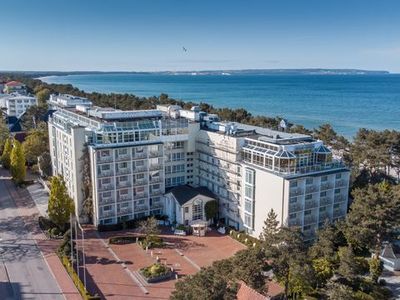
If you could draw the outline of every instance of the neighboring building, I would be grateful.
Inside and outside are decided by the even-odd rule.
[[[210,201],[216,200],[214,195],[205,187],[191,187],[187,185],[182,185],[171,188],[165,195],[165,209],[164,213],[169,217],[169,221],[179,224],[190,225],[197,221],[207,221],[205,213],[205,204]]]
[[[400,254],[398,250],[399,249],[394,248],[392,244],[388,243],[386,243],[381,253],[380,258],[383,263],[384,268],[390,271],[399,271],[400,269]]]
[[[81,158],[86,142],[90,153],[95,225],[115,223],[119,221],[154,214],[167,214],[183,223],[186,219],[176,214],[176,209],[185,206],[177,197],[173,202],[172,192],[164,196],[166,188],[185,185],[196,187],[205,187],[219,200],[219,220],[257,237],[262,230],[264,220],[271,209],[275,211],[281,224],[300,227],[308,239],[313,238],[314,233],[327,219],[333,221],[344,217],[347,211],[348,199],[349,170],[339,161],[333,160],[331,151],[318,141],[307,135],[293,134],[231,122],[220,122],[218,116],[205,113],[194,107],[190,110],[184,110],[177,106],[158,106],[156,110],[126,111],[92,106],[88,99],[64,95],[52,95],[49,104],[56,110],[49,122],[50,147],[55,174],[63,174],[71,195],[75,200],[78,213],[82,204],[82,191]]]
[[[11,81],[6,83],[5,82],[3,90],[5,94],[6,93],[9,94],[13,93],[26,94],[27,92],[27,90],[26,85],[18,81]]]
[[[11,116],[19,118],[23,115],[28,108],[32,106],[37,105],[37,101],[36,97],[26,95],[22,95],[18,93],[13,93],[11,94],[7,94],[7,96],[0,97],[0,105],[5,111],[7,115],[11,117]]]

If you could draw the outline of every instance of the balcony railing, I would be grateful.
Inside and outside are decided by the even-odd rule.
[[[135,205],[134,207],[134,211],[136,212],[147,211],[149,209],[147,205]]]
[[[291,212],[295,212],[303,210],[303,205],[300,203],[291,203],[293,204],[289,204],[289,211]]]
[[[288,224],[291,227],[297,227],[302,226],[302,224],[301,219],[297,218],[298,219],[289,219]]]
[[[342,195],[335,195],[334,198],[334,202],[337,203],[345,201],[345,197]]]
[[[333,185],[329,183],[322,183],[321,186],[321,191],[329,189],[332,189],[333,187]]]
[[[311,200],[313,201],[305,201],[305,209],[307,209],[316,208],[318,205],[317,201]]]
[[[105,191],[112,190],[114,189],[114,185],[112,184],[103,184],[105,185],[101,185],[99,188],[99,191]]]
[[[111,156],[102,156],[98,157],[98,158],[97,162],[102,163],[112,162],[113,161],[113,157]]]
[[[108,211],[104,211],[100,213],[100,217],[103,218],[112,217],[110,216],[115,216],[115,212],[112,210]]]
[[[161,164],[153,164],[149,166],[149,169],[152,170],[158,170],[162,169],[163,165]]]
[[[123,154],[125,155],[117,155],[116,160],[117,161],[124,161],[132,159],[130,158],[132,157],[128,154]]]
[[[150,184],[155,183],[161,182],[163,179],[160,177],[152,177],[150,180]]]
[[[131,173],[131,172],[130,168],[121,168],[123,169],[119,169],[116,171],[117,175],[122,175]]]
[[[151,209],[156,209],[163,208],[163,204],[161,203],[154,203],[151,205]]]
[[[138,186],[143,185],[147,184],[147,180],[146,179],[143,179],[139,180],[134,180],[133,185],[140,185]]]
[[[316,217],[314,216],[304,216],[304,225],[312,224],[317,222]]]
[[[128,194],[126,195],[119,195],[118,200],[120,202],[132,200],[132,196]]]
[[[149,153],[149,157],[159,157],[163,156],[163,151],[150,151]]]
[[[134,199],[139,199],[146,198],[148,197],[148,193],[146,192],[142,193],[138,193],[134,194]]]
[[[158,190],[160,189],[156,190],[152,190],[151,192],[151,195],[154,196],[161,195],[163,193],[162,190]]]
[[[139,167],[134,167],[133,170],[134,173],[138,173],[147,171],[147,167],[145,166],[137,166]]]
[[[337,180],[335,183],[335,187],[343,187],[347,186],[347,181],[343,180],[342,178],[341,180]]]
[[[114,176],[114,172],[110,171],[104,172],[99,171],[101,172],[98,172],[97,176],[100,178],[105,177],[109,177]]]
[[[141,153],[135,153],[132,158],[133,159],[142,159],[147,158],[147,153],[145,152]]]
[[[100,197],[99,201],[99,205],[103,205],[113,203],[116,201],[112,198],[107,198],[101,199]]]
[[[121,208],[121,209],[117,211],[117,215],[123,215],[130,214],[132,213],[132,209],[128,207],[126,208]]]
[[[304,190],[298,187],[294,188],[290,188],[290,193],[291,197],[293,195],[300,195],[304,193]]]
[[[332,204],[332,199],[328,197],[321,197],[320,200],[320,206],[327,206]]]
[[[305,190],[305,192],[306,194],[313,193],[317,191],[318,191],[317,187],[313,186],[307,186]]]
[[[131,182],[129,181],[122,181],[117,183],[117,188],[120,188],[131,187]]]

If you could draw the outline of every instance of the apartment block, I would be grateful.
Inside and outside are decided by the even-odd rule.
[[[15,92],[10,94],[6,94],[0,97],[0,106],[5,109],[7,115],[19,118],[23,115],[28,108],[32,106],[37,105],[37,100],[35,96],[22,95],[18,93]]]
[[[321,142],[307,135],[293,134],[232,122],[223,122],[215,115],[205,113],[194,107],[190,110],[184,110],[178,106],[158,106],[155,110],[127,111],[93,106],[88,99],[64,95],[51,95],[50,105],[57,110],[49,121],[50,143],[54,174],[64,175],[71,196],[75,201],[78,216],[81,209],[83,200],[82,187],[82,155],[86,145],[89,152],[93,198],[94,224],[111,224],[124,220],[165,213],[165,195],[173,187],[184,185],[207,188],[219,201],[219,220],[258,238],[268,213],[272,209],[276,212],[281,225],[300,227],[307,238],[312,238],[316,229],[323,225],[326,220],[333,221],[344,217],[347,211],[348,197],[349,171],[343,163],[334,159],[330,150]]]

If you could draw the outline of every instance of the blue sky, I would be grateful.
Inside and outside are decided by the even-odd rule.
[[[400,72],[400,0],[337,0],[333,1],[317,0],[244,0],[240,1],[210,0],[68,0],[15,0],[11,1],[0,0],[0,70],[119,70],[132,71],[264,68],[359,68]],[[184,53],[182,46],[189,50]]]

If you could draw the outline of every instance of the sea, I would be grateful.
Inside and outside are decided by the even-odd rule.
[[[165,93],[174,98],[186,101],[205,102],[217,107],[244,108],[254,115],[264,115],[270,117],[278,116],[286,119],[290,122],[303,125],[307,128],[312,129],[324,123],[330,123],[337,132],[350,139],[355,135],[359,128],[365,128],[377,130],[392,129],[400,130],[400,74],[368,75],[292,75],[285,74],[277,75],[204,75],[136,74],[113,74],[102,73],[96,74],[53,76],[43,77],[42,80],[48,83],[70,84],[87,92],[116,93],[130,93],[139,96],[153,96]]]

